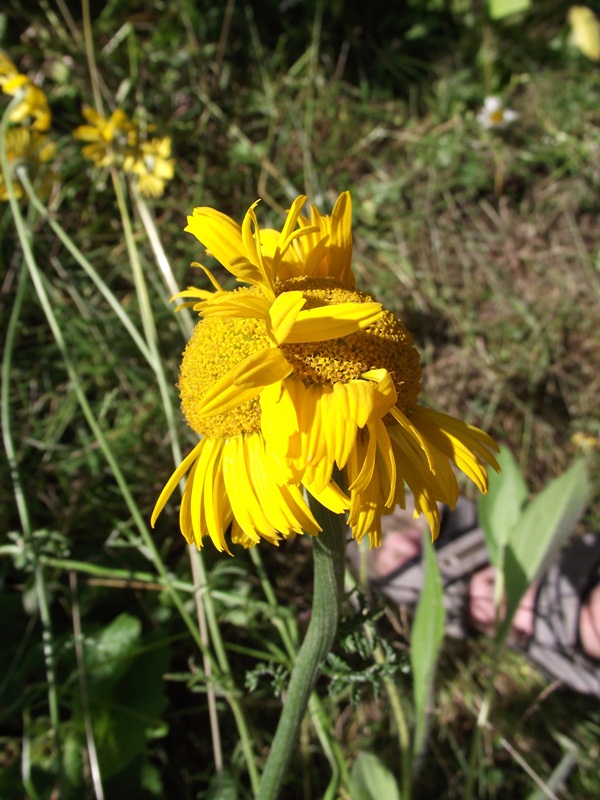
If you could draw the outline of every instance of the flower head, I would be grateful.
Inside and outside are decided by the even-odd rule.
[[[517,119],[519,115],[513,110],[504,107],[503,102],[499,96],[489,96],[485,98],[483,107],[477,116],[477,120],[485,129],[505,127]]]
[[[164,191],[165,183],[173,178],[174,170],[174,161],[171,157],[171,138],[166,136],[161,138],[153,138],[149,141],[141,143],[138,148],[130,153],[124,164],[124,170],[138,176],[138,190],[143,196],[160,197]]]
[[[578,431],[571,436],[571,441],[574,446],[582,452],[587,454],[598,448],[600,445],[600,441],[595,437],[584,433],[580,431]]]
[[[6,137],[6,148],[9,165],[13,168],[21,165],[25,167],[31,180],[35,179],[42,164],[51,160],[55,151],[55,145],[48,140],[46,135],[38,131],[20,126],[16,126],[8,129]],[[0,171],[0,201],[8,201],[8,194],[4,176]],[[50,186],[50,180],[42,180],[38,192],[41,197],[48,193]],[[14,191],[17,198],[22,197],[24,191],[17,178],[14,183]]]
[[[51,113],[46,96],[42,90],[33,84],[28,77],[18,72],[15,66],[6,55],[0,52],[0,86],[5,94],[15,97],[19,92],[23,92],[23,99],[12,111],[9,118],[12,123],[30,124],[33,129],[40,131],[45,131],[49,129],[51,122]]]
[[[107,119],[90,107],[84,107],[82,112],[89,124],[79,126],[73,133],[74,137],[88,143],[82,149],[83,156],[90,160],[100,167],[106,167],[116,163],[122,163],[127,158],[131,156],[137,145],[139,135],[137,127],[122,110],[117,109]]]
[[[498,467],[491,451],[498,447],[488,435],[464,422],[417,405],[421,387],[420,358],[403,323],[355,285],[352,273],[351,199],[347,192],[339,196],[331,216],[323,216],[313,207],[309,218],[300,214],[306,198],[296,198],[281,231],[259,229],[253,204],[241,225],[212,208],[196,208],[186,227],[245,286],[226,292],[204,266],[215,291],[190,288],[179,295],[202,316],[183,354],[179,383],[183,411],[189,424],[202,438],[169,479],[157,502],[152,519],[153,523],[183,476],[189,473],[180,511],[180,527],[186,539],[200,545],[207,534],[219,550],[229,550],[226,535],[231,525],[230,540],[251,547],[262,539],[275,543],[293,533],[321,531],[306,501],[303,489],[336,514],[346,512],[353,536],[359,540],[368,535],[372,546],[381,542],[381,515],[404,503],[404,483],[413,491],[416,514],[425,513],[435,537],[440,529],[438,501],[454,506],[459,493],[450,460],[466,473],[483,492],[487,490],[487,464]]]
[[[574,45],[588,58],[594,61],[600,61],[600,22],[598,18],[590,8],[576,5],[569,8],[568,17],[571,28],[571,39]]]

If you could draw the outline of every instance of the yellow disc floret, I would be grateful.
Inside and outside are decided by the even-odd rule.
[[[250,355],[269,346],[265,323],[261,320],[226,317],[208,317],[197,324],[193,334],[185,349],[180,370],[179,385],[182,409],[191,428],[199,434],[214,437],[227,437],[243,432],[250,433],[260,430],[260,407],[257,398],[246,402],[229,412],[207,417],[200,416],[201,401],[206,392],[233,367]]]
[[[271,346],[265,322],[261,319],[230,316],[208,316],[198,323],[183,355],[179,383],[182,408],[188,423],[198,434],[213,437],[226,437],[259,431],[261,427],[261,414],[258,396],[225,413],[208,416],[202,415],[202,399],[209,389],[230,370],[252,354]],[[384,367],[391,376],[398,396],[396,406],[405,413],[415,405],[421,390],[420,358],[404,325],[388,310],[378,320],[363,330],[344,337],[325,341],[296,344],[281,344],[280,349],[293,369],[293,377],[300,379],[308,386],[312,384],[331,384],[359,379],[363,373]],[[303,291],[306,309],[329,305],[372,302],[371,297],[330,277],[302,277],[289,280],[277,287],[277,294],[287,291]],[[260,294],[260,288],[238,288],[235,293]]]
[[[366,329],[342,338],[313,343],[285,344],[280,347],[294,368],[294,374],[308,383],[326,383],[345,382],[360,378],[363,373],[373,369],[385,368],[393,380],[398,396],[397,406],[405,413],[416,403],[421,390],[421,376],[420,357],[406,328],[391,312],[384,310],[383,315]],[[284,285],[285,290],[302,290],[306,301],[305,308],[352,302],[357,303],[372,302],[373,298],[362,291],[352,289],[332,278],[298,278],[287,281]]]

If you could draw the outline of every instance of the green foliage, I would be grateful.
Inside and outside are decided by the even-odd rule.
[[[353,765],[351,773],[351,795],[354,800],[400,800],[400,795],[393,775],[375,754],[365,752],[359,754]]]
[[[517,524],[528,496],[528,489],[510,449],[503,447],[498,458],[500,473],[492,472],[489,477],[489,490],[487,494],[480,497],[478,503],[478,515],[485,537],[486,545],[492,565],[501,570],[504,564],[505,548],[513,527]]]
[[[489,0],[489,12],[492,19],[502,19],[516,13],[526,12],[530,9],[532,4],[531,0]]]
[[[442,581],[433,547],[428,537],[424,536],[425,573],[423,589],[416,612],[411,634],[411,644],[410,655],[413,680],[413,690],[415,714],[415,729],[413,733],[413,750],[416,755],[420,754],[425,743],[427,717],[429,713],[434,681],[435,670],[444,634],[444,623],[445,617]]]
[[[589,486],[585,462],[580,460],[561,476],[552,481],[525,509],[519,518],[510,529],[506,542],[504,570],[507,599],[506,619],[499,635],[507,633],[513,616],[524,593],[539,575],[543,567],[565,542],[572,533],[587,504],[589,493]]]

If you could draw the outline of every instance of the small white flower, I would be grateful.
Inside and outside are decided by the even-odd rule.
[[[485,129],[496,128],[502,128],[516,120],[519,116],[518,113],[511,109],[505,108],[501,98],[497,96],[489,96],[485,98],[483,107],[477,116],[477,120]]]

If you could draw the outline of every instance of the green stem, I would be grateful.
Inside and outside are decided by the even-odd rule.
[[[312,499],[310,503],[312,511],[323,530],[313,541],[314,573],[313,605],[311,620],[292,672],[285,702],[261,780],[257,800],[273,800],[277,797],[292,754],[297,742],[300,727],[308,705],[309,699],[322,665],[332,647],[339,620],[343,588],[345,561],[346,527],[342,517],[331,512]]]
[[[348,784],[348,775],[344,755],[341,748],[331,732],[332,726],[322,702],[317,692],[313,691],[310,697],[308,707],[311,721],[333,773],[330,785],[332,789],[332,796],[337,797],[337,789],[341,780]],[[259,548],[250,549],[250,555],[269,605],[273,608],[274,614],[271,620],[279,632],[291,663],[295,663],[298,651],[297,639],[297,626],[292,619],[281,619],[277,614],[278,602],[260,555]]]

